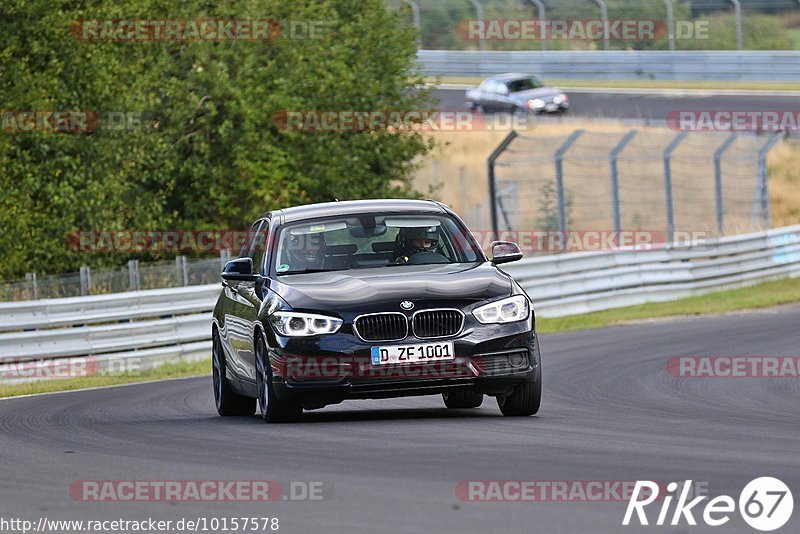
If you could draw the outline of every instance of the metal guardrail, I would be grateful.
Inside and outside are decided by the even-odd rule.
[[[800,276],[800,225],[756,233],[721,238],[707,242],[654,250],[579,253],[528,259],[506,266],[504,270],[516,278],[531,296],[538,316],[553,317],[590,312],[651,302],[667,301],[715,290],[739,287],[773,279]]]
[[[109,295],[0,304],[0,383],[13,383],[32,379],[18,372],[19,362],[57,361],[65,365],[90,363],[96,372],[126,369],[120,362],[136,361],[141,369],[170,361],[203,359],[210,356],[210,314],[220,290],[219,284],[202,286],[133,292]],[[710,242],[652,250],[575,253],[525,259],[502,268],[517,279],[531,296],[538,316],[549,317],[594,311],[655,301],[666,301],[719,289],[738,287],[773,279],[800,276],[800,225],[750,234],[720,238]]]
[[[545,79],[609,80],[756,81],[778,81],[793,82],[800,81],[800,52],[792,51],[544,51],[467,51],[421,50],[417,54],[417,62],[422,74],[429,76],[471,76],[485,77],[507,72],[519,72],[535,74]]]

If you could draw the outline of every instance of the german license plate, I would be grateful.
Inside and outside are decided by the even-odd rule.
[[[380,347],[371,347],[371,361],[373,365],[402,364],[453,360],[455,355],[453,342],[441,342],[437,343],[426,343],[410,345],[403,345]]]
[[[552,103],[548,103],[545,108],[547,112],[553,112],[557,111],[558,107],[557,105]]]

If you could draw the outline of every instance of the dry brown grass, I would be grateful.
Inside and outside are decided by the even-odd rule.
[[[415,185],[418,190],[432,192],[431,196],[441,200],[463,215],[470,227],[484,229],[488,228],[488,188],[486,159],[508,132],[437,132],[431,135],[444,145],[426,160],[417,175]],[[770,154],[768,161],[773,226],[800,224],[800,145],[786,140],[777,146]],[[542,123],[527,135],[535,140],[566,136],[580,127],[588,132],[609,133],[614,140],[633,127],[622,122],[608,121],[571,121]],[[713,175],[713,162],[698,163],[691,173],[682,174],[679,164],[674,169],[674,184],[693,194],[695,200],[702,199],[713,211],[713,190],[699,188],[695,174]],[[654,187],[662,171],[660,162],[644,165],[620,162],[620,172],[641,172],[641,187]],[[746,183],[755,172],[755,162],[732,161],[724,163],[723,172],[727,175],[738,171]],[[652,127],[637,127],[638,131],[667,138],[675,133],[664,128]],[[749,230],[749,218],[745,225],[732,220],[725,230],[732,233]],[[726,192],[727,197],[736,197],[739,192],[746,199],[751,194],[749,186],[738,191],[733,187]],[[602,198],[606,196],[605,180],[598,180],[595,194]],[[578,194],[590,197],[593,192],[582,187]],[[598,175],[606,176],[608,172],[605,165],[597,170]],[[740,149],[736,144],[731,151],[735,157]],[[660,190],[651,192],[653,197],[662,195]],[[603,139],[598,135],[594,135],[593,140]],[[524,198],[521,208],[526,208]]]
[[[800,224],[800,143],[792,141],[779,144],[770,154],[768,158],[768,165],[770,180],[770,193],[772,220],[773,226],[783,226]]]

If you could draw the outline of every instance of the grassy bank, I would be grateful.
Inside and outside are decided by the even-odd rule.
[[[153,369],[149,369],[134,373],[128,373],[101,375],[86,377],[40,381],[11,385],[0,385],[0,398],[31,394],[35,394],[124,384],[177,378],[210,375],[211,363],[210,359],[193,362],[184,362],[170,363]]]

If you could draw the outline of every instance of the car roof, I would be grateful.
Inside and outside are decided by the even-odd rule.
[[[400,212],[411,213],[445,213],[446,209],[439,202],[431,200],[382,199],[368,200],[340,201],[296,206],[273,211],[272,215],[279,215],[282,219],[281,224],[305,220],[318,217],[355,215],[363,213],[396,213]]]
[[[501,74],[488,78],[489,80],[502,81],[506,81],[536,77],[535,75],[522,73],[504,73],[506,74]]]

